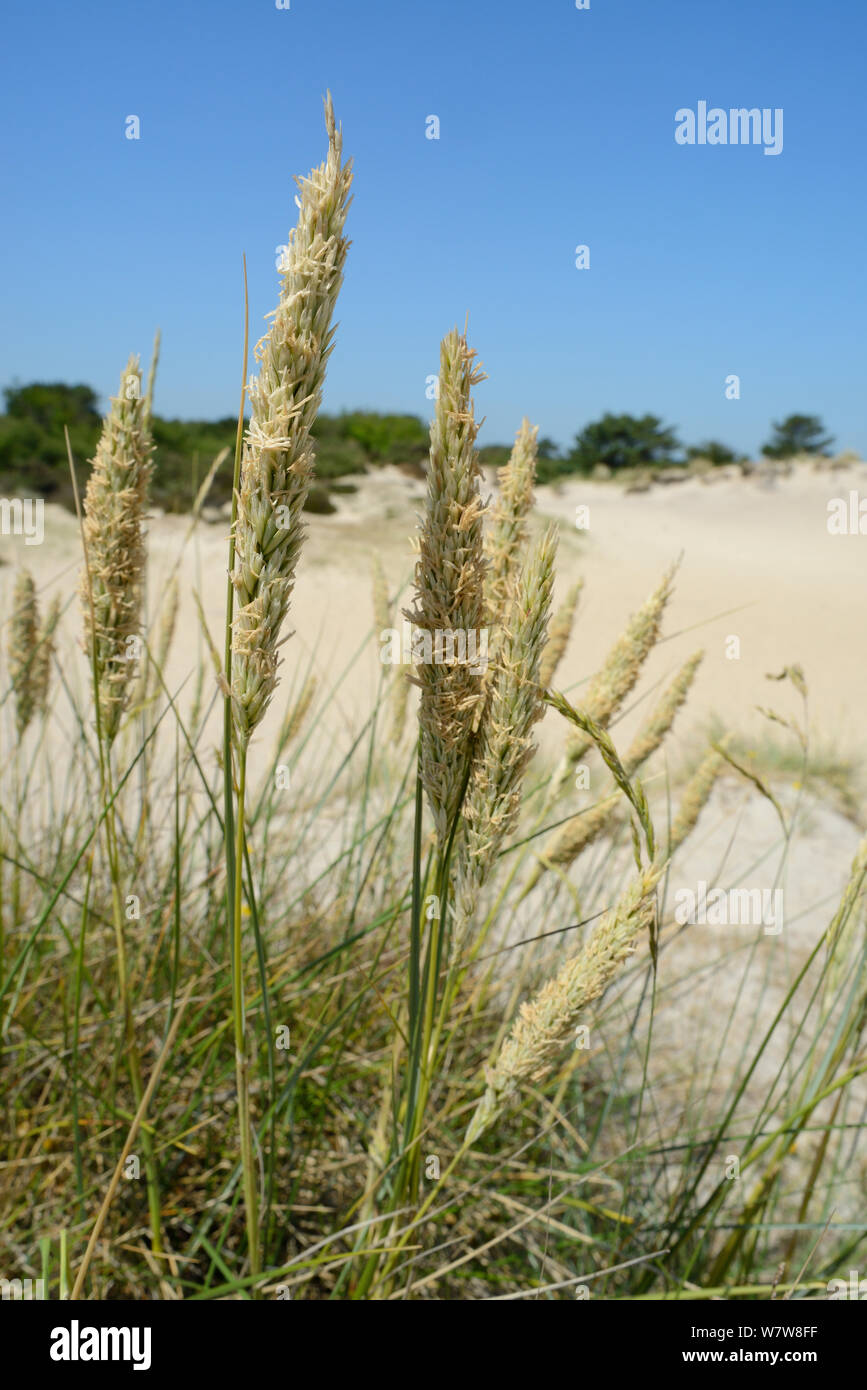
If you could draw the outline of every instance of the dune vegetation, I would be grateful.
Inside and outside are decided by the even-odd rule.
[[[178,608],[178,581],[149,590],[147,524],[154,454],[153,377],[129,358],[86,469],[67,438],[82,543],[79,592],[45,603],[22,560],[4,627],[2,809],[0,820],[0,1083],[6,1140],[0,1170],[2,1268],[45,1280],[50,1299],[690,1298],[823,1297],[830,1278],[858,1264],[864,1235],[844,1222],[863,1191],[855,1146],[865,1099],[867,984],[864,841],[842,898],[770,1015],[746,988],[714,1021],[715,1065],[693,1071],[674,1106],[658,1105],[654,1019],[683,983],[677,962],[690,926],[677,913],[672,873],[722,775],[749,786],[778,812],[785,856],[798,816],[743,760],[735,730],[718,729],[688,778],[671,779],[664,756],[704,656],[697,649],[660,689],[644,680],[678,576],[673,563],[577,690],[560,691],[557,674],[584,596],[577,584],[555,605],[558,532],[534,516],[539,430],[524,420],[487,500],[473,393],[483,374],[464,330],[443,335],[411,594],[403,601],[374,570],[374,625],[358,646],[378,650],[383,632],[412,623],[414,664],[381,663],[377,696],[348,745],[328,735],[329,709],[353,677],[356,652],[327,688],[295,653],[291,633],[295,580],[305,561],[305,508],[316,482],[317,421],[345,265],[352,170],[328,99],[326,159],[299,182],[298,222],[289,239],[279,297],[239,408],[225,571],[204,579],[227,590],[223,634],[201,629],[202,658],[179,687],[166,679]],[[756,920],[739,945],[746,980],[760,982],[770,923]],[[807,720],[784,727],[796,766],[810,763]],[[561,755],[552,765],[536,748],[540,720],[556,725]],[[77,609],[79,650],[57,638],[60,609]],[[806,707],[806,680],[794,664],[779,674]],[[624,742],[618,724],[639,703],[639,730]]]

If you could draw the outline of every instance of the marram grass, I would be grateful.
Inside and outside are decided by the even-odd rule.
[[[139,660],[145,557],[145,521],[152,446],[139,362],[133,355],[122,373],[117,396],[113,397],[90,471],[84,501],[83,535],[86,561],[80,584],[85,649],[92,657],[101,739],[113,743],[128,702]]]
[[[559,971],[530,1001],[521,1005],[520,1013],[493,1066],[486,1073],[486,1090],[472,1116],[465,1143],[474,1143],[501,1113],[503,1106],[523,1083],[541,1080],[590,1004],[599,997],[624,961],[635,951],[637,938],[649,931],[655,909],[653,894],[665,866],[658,862],[639,875],[616,905],[597,926],[587,947],[566,961]]]
[[[38,702],[38,684],[36,662],[37,641],[39,621],[35,585],[31,574],[23,568],[16,574],[8,651],[9,669],[15,704],[15,721],[17,737],[20,742],[36,711]]]
[[[324,108],[329,150],[325,161],[299,182],[298,218],[285,251],[279,301],[268,332],[255,349],[259,372],[246,389],[252,413],[244,437],[234,515],[232,587],[226,621],[231,637],[230,679],[227,691],[238,758],[235,833],[233,838],[229,804],[226,811],[226,854],[233,861],[227,896],[232,947],[233,1013],[240,1140],[250,1269],[254,1276],[260,1270],[259,1176],[256,1162],[243,973],[242,886],[246,853],[247,751],[251,737],[262,720],[277,687],[283,624],[289,608],[304,531],[302,513],[314,473],[313,431],[335,332],[332,322],[349,244],[344,232],[352,175],[351,162],[343,162],[343,144],[329,95]],[[231,761],[231,747],[225,746],[224,761]]]
[[[554,614],[550,624],[548,641],[544,650],[540,667],[540,682],[545,688],[550,686],[566,651],[572,632],[578,603],[583,586],[583,580],[572,585],[563,602]]]
[[[671,594],[676,565],[672,565],[643,606],[631,617],[626,630],[612,647],[600,671],[593,677],[581,699],[581,707],[592,720],[602,728],[606,728],[636,685],[644,663],[659,638],[663,615]],[[592,747],[592,737],[580,730],[568,740],[561,766],[553,784],[555,793],[563,788],[571,770]]]
[[[525,418],[517,435],[508,463],[498,471],[499,491],[487,536],[488,570],[486,578],[488,612],[498,638],[505,624],[517,585],[521,561],[527,538],[527,518],[533,504],[538,429]]]
[[[503,633],[496,646],[496,655],[479,743],[462,808],[463,823],[456,872],[456,916],[452,952],[459,957],[478,904],[479,894],[509,833],[514,830],[520,815],[523,777],[534,751],[533,727],[544,715],[539,669],[545,647],[556,554],[556,532],[546,531],[518,574],[505,616]]]
[[[684,963],[668,892],[672,864],[695,827],[730,822],[717,779],[740,775],[720,744],[684,786],[643,770],[681,740],[700,657],[685,655],[627,745],[617,727],[660,637],[673,576],[667,575],[595,672],[561,697],[552,690],[573,626],[577,587],[550,619],[557,551],[533,504],[536,428],[524,421],[492,507],[486,508],[472,388],[482,380],[464,334],[445,335],[417,562],[415,612],[423,631],[490,629],[490,659],[482,672],[455,661],[414,667],[418,708],[410,711],[404,674],[382,680],[376,708],[361,706],[365,675],[352,662],[333,683],[286,638],[295,575],[305,559],[301,510],[315,467],[313,433],[345,258],[349,173],[329,102],[327,160],[300,186],[299,215],[270,332],[260,345],[250,425],[241,441],[231,571],[202,576],[231,585],[225,667],[205,627],[199,659],[179,649],[180,609],[200,595],[171,589],[143,654],[147,490],[153,369],[143,402],[134,358],[111,405],[87,488],[82,592],[87,661],[71,658],[53,587],[10,577],[2,703],[13,755],[0,768],[0,1028],[6,1149],[0,1167],[4,1274],[46,1278],[49,1297],[243,1299],[570,1297],[576,1274],[599,1279],[606,1298],[770,1297],[775,1284],[813,1296],[867,1253],[862,1232],[838,1230],[828,1214],[857,1206],[851,1154],[862,1122],[867,963],[863,845],[832,921],[769,1010],[745,952]],[[724,1039],[711,1081],[689,1051],[689,1087],[675,1091],[669,1057],[657,1053],[660,1007],[676,1012],[693,975],[744,969],[737,1001],[716,1021]],[[592,761],[594,806],[577,816],[567,783],[584,754]],[[228,738],[220,758],[211,746],[207,712],[222,695]],[[748,1186],[717,1180],[735,1134]],[[564,757],[553,777],[537,746],[542,716]],[[378,573],[376,624],[393,618],[387,574]],[[171,660],[193,676],[188,692],[161,679]],[[780,857],[792,855],[798,827],[787,826]],[[522,899],[539,856],[549,869]],[[575,1049],[575,1028],[589,1028],[591,1048]],[[139,1159],[137,1178],[117,1165]]]
[[[525,886],[525,894],[533,888],[547,868],[555,866],[562,869],[571,865],[581,852],[596,840],[611,823],[615,810],[622,800],[615,787],[614,794],[596,802],[560,828],[539,856],[539,860]],[[676,714],[685,703],[704,654],[699,651],[687,661],[666,690],[649,717],[642,726],[624,755],[623,766],[628,777],[633,777],[661,745],[672,728]],[[684,833],[673,845],[685,837]]]
[[[352,175],[351,162],[342,160],[342,140],[329,98],[325,108],[329,146],[326,161],[299,182],[299,216],[286,248],[279,301],[268,332],[255,349],[259,371],[248,387],[251,416],[244,440],[235,532],[235,566],[232,577],[238,604],[233,622],[232,705],[238,740],[245,746],[266,711],[276,687],[282,629],[289,607],[304,531],[302,513],[314,473],[312,429],[319,409],[327,362],[332,350],[335,330],[332,321],[349,245],[344,233]]]
[[[486,621],[485,580],[488,563],[484,545],[484,506],[481,490],[482,475],[476,443],[478,429],[471,396],[472,387],[484,379],[465,338],[455,329],[442,340],[440,356],[439,389],[431,435],[426,507],[419,535],[415,582],[415,605],[406,615],[433,642],[438,634],[463,633],[468,642],[475,633],[477,642]],[[473,724],[484,693],[483,675],[467,663],[430,661],[419,665],[415,678],[421,690],[419,713],[421,778],[430,806],[440,848],[444,850],[462,796]]]

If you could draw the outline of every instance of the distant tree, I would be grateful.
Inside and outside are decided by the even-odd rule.
[[[99,435],[100,419],[97,394],[88,386],[38,382],[22,386],[15,385],[3,389],[7,410],[0,418],[0,472],[3,489],[28,488],[32,492],[66,501],[71,500],[64,428],[68,428],[73,457],[81,462],[92,456]]]
[[[558,445],[547,436],[537,442],[537,463],[536,472],[537,482],[548,483],[565,471],[569,470],[559,451]],[[478,449],[481,463],[487,467],[500,468],[508,464],[513,446],[505,444],[487,444]]]
[[[572,466],[563,454],[556,442],[548,437],[543,437],[537,444],[537,462],[536,473],[537,479],[541,484],[552,482],[572,470]]]
[[[88,386],[81,384],[72,386],[61,383],[33,383],[25,386],[5,388],[6,414],[15,419],[32,421],[45,431],[62,433],[63,426],[92,426],[100,424],[100,416],[97,394]]]
[[[742,461],[746,457],[741,454],[737,454],[727,446],[717,441],[710,440],[704,443],[687,447],[686,453],[689,459],[700,457],[705,458],[714,465],[723,465]]]
[[[826,455],[834,437],[825,434],[825,427],[820,417],[808,415],[792,414],[780,423],[774,422],[772,426],[774,433],[771,439],[762,448],[762,452],[767,458],[786,459],[802,453]]]
[[[405,462],[408,458],[417,456],[419,451],[426,453],[429,448],[429,428],[420,417],[405,414],[395,415],[358,411],[345,413],[337,417],[336,424],[337,430],[342,437],[357,441],[371,462]]]
[[[681,449],[673,427],[665,427],[658,417],[651,415],[636,417],[627,414],[615,415],[607,412],[600,420],[588,424],[575,438],[575,443],[567,458],[569,470],[588,472],[600,463],[614,470],[629,468],[653,467],[680,462],[675,456]]]
[[[510,445],[498,444],[490,444],[479,447],[479,459],[482,465],[486,467],[499,469],[508,464],[512,451]]]

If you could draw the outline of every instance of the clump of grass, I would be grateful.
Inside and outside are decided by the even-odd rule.
[[[663,1118],[651,1044],[659,1000],[676,1004],[689,981],[663,969],[680,936],[666,903],[667,865],[697,823],[724,766],[769,796],[760,778],[720,741],[685,788],[663,853],[639,773],[670,737],[698,670],[699,653],[681,666],[622,755],[614,726],[660,633],[671,574],[634,618],[577,708],[549,689],[573,624],[576,590],[550,625],[555,535],[530,536],[536,429],[523,422],[491,516],[482,501],[472,386],[481,379],[464,334],[446,337],[416,580],[422,632],[493,629],[492,657],[483,671],[455,661],[422,664],[417,777],[381,735],[398,682],[381,682],[377,707],[360,715],[347,747],[335,707],[353,664],[324,692],[312,664],[280,689],[279,655],[303,536],[300,513],[313,471],[311,438],[345,251],[349,174],[328,102],[329,159],[301,185],[300,215],[271,332],[260,346],[252,423],[237,449],[224,661],[206,631],[189,717],[161,678],[175,617],[171,586],[147,668],[133,681],[141,619],[151,379],[143,406],[125,392],[112,403],[88,491],[84,617],[93,674],[91,711],[63,678],[65,758],[59,770],[33,745],[42,785],[24,827],[2,810],[0,857],[28,882],[26,899],[0,900],[0,1031],[11,1156],[0,1167],[4,1244],[14,1260],[42,1261],[53,1294],[87,1290],[90,1297],[240,1299],[291,1288],[293,1298],[517,1297],[598,1276],[608,1297],[765,1295],[798,1285],[802,1261],[814,1258],[810,1292],[864,1245],[861,1233],[833,1234],[814,1257],[814,1232],[847,1195],[850,1131],[860,1124],[867,969],[864,845],[830,925],[795,972],[767,1027],[735,1005],[719,1030],[744,1039],[719,1105],[696,1073],[671,1125]],[[39,623],[33,589],[23,584],[9,691],[19,739],[44,709],[57,611]],[[584,815],[552,818],[562,771],[592,749],[613,789]],[[568,751],[554,779],[533,763],[536,727],[546,703],[570,722]],[[219,672],[225,735],[221,760],[205,748],[205,666]],[[145,1155],[151,1249],[142,1247],[136,1184],[118,1181],[134,1139]],[[249,743],[282,693],[272,753],[246,766]],[[712,1175],[736,1134],[749,1191]],[[540,836],[551,871],[533,897],[521,900]],[[564,893],[602,910],[576,924],[563,916]],[[148,777],[135,809],[123,789],[148,752]],[[285,759],[303,772],[303,796],[283,797]],[[592,1051],[567,1047],[574,1026],[593,1023]],[[256,989],[245,986],[245,934],[255,943]],[[387,625],[392,607],[379,572],[375,620]],[[124,892],[145,904],[133,933],[124,920]],[[140,1059],[164,1028],[146,1088]],[[625,828],[631,829],[635,870],[623,868]],[[171,757],[150,756],[168,727]],[[59,1267],[51,1270],[47,1249],[59,1231]],[[804,678],[791,666],[785,673],[807,701]],[[809,1149],[802,1182],[792,1146]],[[761,1074],[764,1090],[755,1104],[747,1088]],[[557,1209],[540,1242],[534,1225]],[[773,1270],[794,1260],[786,1286]],[[93,853],[101,834],[109,873]]]
[[[487,617],[484,511],[472,389],[483,377],[465,337],[455,329],[441,341],[438,399],[432,428],[426,506],[420,525],[415,581],[415,606],[405,614],[428,639],[431,659],[418,663],[414,679],[420,688],[409,966],[406,997],[398,1006],[405,1015],[406,1062],[404,1083],[393,1103],[390,1140],[397,1172],[377,1204],[376,1179],[388,1160],[376,1141],[370,1154],[374,1188],[367,1193],[367,1208],[379,1204],[394,1220],[403,1203],[416,1197],[420,1179],[420,1140],[448,1007],[449,993],[439,975],[448,958],[452,893],[451,866],[458,819],[472,772],[474,739],[486,692],[485,671],[452,651],[450,660],[442,639],[459,633],[478,642]],[[435,855],[426,875],[421,864],[422,813],[425,794],[434,824]],[[377,1255],[368,1260],[354,1291],[357,1298],[365,1295],[378,1275],[381,1260]],[[386,1122],[393,1085],[391,1078],[383,1087],[382,1125]],[[423,899],[432,909],[422,918]],[[393,1264],[393,1256],[385,1264],[386,1275]]]
[[[525,419],[506,469],[502,470],[500,499],[486,532],[472,388],[483,378],[465,338],[454,330],[442,343],[439,397],[432,430],[426,511],[421,522],[415,608],[407,614],[432,641],[444,633],[479,634],[491,626],[493,655],[488,661],[471,661],[467,642],[464,659],[422,660],[415,678],[421,689],[413,889],[405,1036],[407,1044],[405,1080],[393,1110],[391,1152],[385,1138],[392,1082],[387,1083],[370,1153],[371,1184],[365,1209],[372,1208],[379,1179],[394,1164],[397,1170],[383,1207],[393,1217],[404,1200],[417,1201],[420,1181],[420,1146],[433,1082],[453,1021],[453,1009],[467,963],[463,956],[479,894],[520,811],[522,778],[534,750],[532,730],[544,709],[539,678],[553,590],[556,532],[546,531],[528,556],[526,519],[531,504],[535,472],[536,432]],[[372,1256],[355,1288],[355,1296],[387,1291],[400,1240],[385,1264]],[[435,854],[426,876],[421,869],[422,791],[426,794],[434,826]],[[422,900],[431,908],[422,921]]]

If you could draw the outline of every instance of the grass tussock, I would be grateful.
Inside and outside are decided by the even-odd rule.
[[[351,175],[329,100],[327,159],[302,182],[277,307],[258,350],[249,428],[239,426],[223,652],[202,621],[201,657],[176,689],[166,683],[180,604],[192,601],[173,581],[147,606],[146,518],[154,364],[144,396],[137,359],[129,360],[91,465],[82,514],[82,654],[62,639],[61,604],[21,570],[7,621],[0,852],[0,1022],[3,1129],[0,1240],[6,1277],[44,1277],[50,1298],[219,1300],[267,1297],[375,1299],[605,1296],[611,1298],[820,1296],[826,1281],[859,1259],[863,1236],[832,1214],[857,1208],[867,1009],[866,846],[857,852],[842,899],[802,960],[793,961],[771,1016],[751,987],[761,966],[762,927],[727,954],[699,958],[673,905],[680,853],[707,820],[714,787],[723,771],[780,815],[780,865],[793,852],[804,789],[790,806],[720,730],[679,792],[664,771],[703,653],[674,669],[625,749],[617,728],[660,640],[676,571],[668,571],[576,695],[551,688],[574,626],[578,586],[551,618],[558,538],[533,518],[537,429],[524,420],[492,504],[483,494],[473,390],[483,379],[465,333],[445,334],[414,580],[412,681],[381,664],[378,697],[348,730],[338,703],[398,610],[379,560],[374,561],[374,628],[334,684],[282,646],[297,569],[304,563],[303,509],[315,476],[315,427],[348,247],[345,231]],[[656,1062],[655,1028],[709,969],[740,976],[709,1074],[690,1054],[687,1090],[669,1094],[670,1059]],[[535,733],[543,716],[558,728],[563,756],[553,769],[540,760]],[[806,720],[786,725],[799,768],[811,766]],[[782,673],[807,705],[807,685],[795,667]]]

